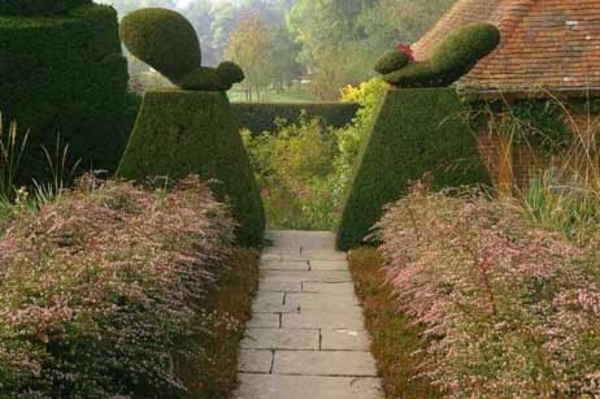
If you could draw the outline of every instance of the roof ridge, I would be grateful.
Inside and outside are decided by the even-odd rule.
[[[539,0],[506,0],[501,2],[500,13],[502,16],[498,24],[498,28],[503,31],[512,32],[530,12],[534,4]]]

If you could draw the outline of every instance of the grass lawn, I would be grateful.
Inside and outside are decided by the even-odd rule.
[[[256,96],[253,94],[253,102],[296,102],[294,103],[303,102],[313,102],[318,101],[311,93],[305,92],[291,92],[277,93],[269,91],[270,92],[261,92],[261,96],[260,100],[256,100]],[[231,102],[246,102],[245,92],[237,91],[232,90],[228,92],[228,96]]]
[[[359,248],[351,252],[349,258],[350,268],[355,285],[356,292],[365,310],[366,327],[372,337],[372,345],[371,349],[378,365],[386,398],[393,399],[434,399],[442,397],[438,392],[425,378],[416,378],[419,372],[418,367],[421,360],[420,356],[413,353],[424,348],[423,340],[420,336],[421,329],[410,325],[410,320],[398,314],[391,299],[392,291],[391,286],[385,283],[385,273],[382,269],[383,261],[381,255],[373,248]]]

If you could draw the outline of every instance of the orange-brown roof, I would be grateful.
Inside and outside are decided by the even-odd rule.
[[[600,89],[600,0],[458,0],[456,4],[441,18],[435,26],[414,45],[416,59],[426,59],[439,41],[451,30],[463,24],[480,21],[488,21],[494,23],[499,29],[502,35],[501,44],[494,52],[479,62],[475,68],[459,81],[462,85],[492,88],[529,88],[535,85],[542,85],[551,89]]]

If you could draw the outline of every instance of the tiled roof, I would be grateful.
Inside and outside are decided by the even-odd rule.
[[[491,88],[527,88],[538,84],[553,89],[565,89],[600,88],[600,0],[459,0],[433,28],[413,46],[417,59],[426,59],[438,42],[452,29],[463,24],[480,21],[488,21],[497,25],[503,37],[500,46],[491,54],[479,62],[473,70],[461,79],[460,83],[470,86],[481,86]]]

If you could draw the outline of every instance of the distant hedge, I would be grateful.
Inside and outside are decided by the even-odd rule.
[[[288,122],[292,123],[296,123],[300,122],[300,115],[304,109],[309,117],[321,117],[329,125],[336,128],[342,127],[346,125],[354,118],[359,107],[357,103],[330,102],[300,103],[240,103],[231,103],[234,116],[235,116],[240,127],[249,129],[254,134],[259,134],[265,131],[277,131],[275,122],[279,118],[284,119]]]
[[[239,243],[246,246],[260,247],[262,243],[265,226],[264,210],[247,154],[232,116],[226,94],[222,92],[203,92],[174,89],[166,89],[146,92],[135,126],[117,172],[120,177],[131,179],[142,180],[156,176],[167,176],[171,178],[178,178],[193,173],[206,180],[213,179],[217,181],[213,186],[218,200],[230,199],[234,219],[239,223],[236,233]]]
[[[454,89],[405,89],[388,91],[376,112],[374,123],[361,151],[347,196],[337,236],[337,247],[343,251],[362,245],[371,228],[382,215],[384,205],[396,200],[405,194],[410,182],[420,179],[428,172],[432,172],[432,184],[437,188],[479,183],[490,184],[489,176],[478,154],[475,138],[469,128],[460,117],[461,105]]]
[[[48,166],[40,149],[41,143],[50,150],[54,149],[56,133],[60,132],[61,142],[68,143],[71,161],[82,158],[82,170],[90,168],[114,170],[117,164],[128,135],[129,122],[125,119],[127,103],[127,63],[122,54],[118,33],[117,16],[114,8],[97,5],[87,5],[75,9],[68,14],[49,17],[0,17],[0,110],[5,121],[15,119],[21,127],[31,129],[28,151],[24,155],[22,170],[26,172],[22,179],[28,183],[32,177],[42,179],[48,172]]]

